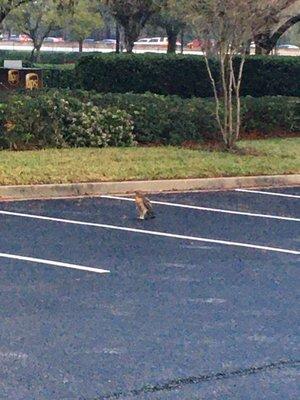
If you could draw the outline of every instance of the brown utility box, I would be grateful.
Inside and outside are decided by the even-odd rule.
[[[34,89],[41,89],[43,86],[43,78],[41,69],[33,68],[23,68],[19,69],[15,68],[0,68],[0,91],[6,90],[23,89],[33,90]]]

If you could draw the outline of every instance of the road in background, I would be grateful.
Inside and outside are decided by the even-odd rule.
[[[44,43],[40,51],[63,52],[78,52],[79,48],[78,43],[74,42],[64,42],[62,43]],[[0,41],[0,50],[32,51],[33,46],[29,43],[25,43],[5,41]],[[83,49],[84,52],[99,52],[106,53],[115,52],[114,45],[105,45],[95,42],[97,43],[92,43],[84,44]],[[162,53],[166,53],[167,51],[166,47],[153,45],[143,46],[137,45],[134,49],[134,53],[144,53],[149,52]],[[300,49],[278,49],[276,54],[282,56],[300,56]],[[192,54],[199,55],[204,54],[200,51],[196,50],[191,50],[185,47],[184,54]],[[254,50],[252,49],[250,54],[254,54]]]

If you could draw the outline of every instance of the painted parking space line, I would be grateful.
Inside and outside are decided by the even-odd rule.
[[[224,209],[212,208],[197,206],[168,202],[155,201],[150,200],[152,204],[163,205],[167,206],[183,208],[190,209],[205,211],[223,213],[227,214],[240,215],[252,217],[266,218],[280,220],[298,222],[300,222],[300,218],[286,217],[264,214],[245,212],[228,210]],[[134,198],[119,197],[115,196],[104,195],[100,197],[102,198],[134,202]]]
[[[49,260],[18,255],[6,253],[0,253],[0,258],[12,259],[22,261],[35,263],[48,265],[51,266],[60,267],[78,270],[92,272],[102,274],[111,273],[109,272],[111,271],[102,269],[89,267],[62,262]]]
[[[195,241],[223,245],[239,247],[259,250],[289,254],[300,255],[300,251],[266,246],[257,245],[249,243],[245,243],[221,240],[199,237],[189,236],[157,231],[153,231],[141,229],[131,228],[120,226],[96,223],[80,221],[76,220],[70,220],[64,219],[31,214],[17,213],[16,212],[0,211],[0,215],[16,216],[17,217],[34,219],[77,225],[95,227],[99,228],[106,229],[136,233],[140,234],[184,240]]]
[[[241,192],[257,194],[267,195],[276,196],[291,198],[293,198],[300,199],[300,195],[293,195],[281,193],[273,192],[260,191],[256,190],[239,189],[235,189],[236,192]]]

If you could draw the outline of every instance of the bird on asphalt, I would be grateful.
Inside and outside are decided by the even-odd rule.
[[[135,194],[135,201],[138,212],[138,218],[142,220],[155,218],[155,215],[153,211],[152,205],[149,199],[140,191],[136,191]]]

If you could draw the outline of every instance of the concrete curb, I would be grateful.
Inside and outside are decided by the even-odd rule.
[[[176,191],[205,190],[227,190],[239,188],[247,188],[292,186],[296,186],[300,185],[300,174],[294,174],[292,175],[260,176],[213,178],[164,180],[144,181],[107,182],[91,183],[57,184],[36,185],[14,186],[0,186],[0,199],[28,199],[51,198],[67,197],[86,196],[94,196],[108,194],[120,194],[131,193],[137,190],[149,192]]]

